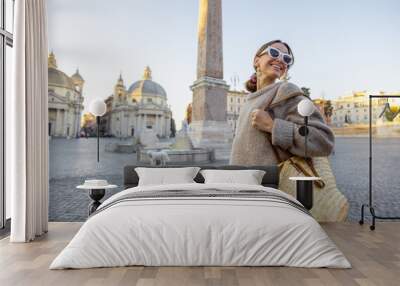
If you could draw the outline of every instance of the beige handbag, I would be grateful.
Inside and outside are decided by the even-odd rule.
[[[349,206],[347,199],[344,196],[338,189],[336,185],[336,181],[330,165],[329,158],[327,157],[317,157],[306,159],[302,157],[296,156],[276,146],[272,145],[271,134],[267,132],[267,137],[277,159],[279,168],[279,184],[278,189],[295,197],[296,197],[296,182],[288,179],[289,177],[304,176],[311,176],[320,177],[321,180],[314,181],[313,196],[313,207],[310,211],[313,216],[317,221],[324,222],[333,222],[346,220],[348,214]],[[278,148],[289,157],[287,160],[282,160],[278,152]],[[268,112],[269,103],[273,101],[273,97],[266,105],[264,109]]]
[[[320,222],[337,222],[346,220],[348,213],[349,205],[347,200],[337,187],[335,178],[330,165],[329,158],[327,157],[314,157],[311,164],[307,163],[304,158],[297,156],[291,156],[288,160],[282,161],[278,164],[279,168],[279,184],[278,189],[295,197],[296,197],[296,182],[288,179],[289,177],[306,176],[313,176],[320,177],[321,181],[314,181],[313,192],[313,207],[310,211],[314,218]]]

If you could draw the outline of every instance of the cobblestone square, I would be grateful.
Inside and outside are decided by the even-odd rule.
[[[82,139],[52,139],[49,144],[50,154],[50,198],[49,217],[50,221],[83,221],[87,218],[88,206],[91,201],[86,191],[76,189],[85,179],[96,178],[104,178],[113,184],[118,184],[119,188],[106,191],[106,198],[122,190],[123,166],[136,163],[136,154],[127,154],[104,152],[105,143],[114,142],[120,140],[113,138],[100,138],[100,164],[96,160],[96,138]],[[336,177],[338,188],[343,192],[350,202],[349,221],[359,221],[361,203],[367,203],[368,197],[368,138],[356,138],[336,137],[335,152],[330,157],[333,170]],[[400,164],[400,138],[373,139],[373,175],[374,203],[377,207],[377,215],[390,216],[400,215],[400,178],[398,171]],[[217,162],[221,164],[225,162]]]

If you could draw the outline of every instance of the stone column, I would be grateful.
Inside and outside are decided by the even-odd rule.
[[[81,102],[81,97],[80,95],[78,100],[77,117],[77,121],[76,123],[74,136],[76,137],[76,136],[80,137],[81,121],[81,116],[82,112],[81,108],[82,100]],[[107,130],[107,132],[110,132],[112,130]],[[109,129],[111,129],[110,125],[109,124]],[[111,119],[111,115],[109,118]]]
[[[158,134],[158,129],[157,131],[158,123],[158,114],[154,114],[155,118],[155,124],[153,125],[153,129],[156,134]]]
[[[171,118],[169,115],[168,118],[166,121],[166,128],[165,126],[166,132],[166,136],[169,137],[170,137],[171,133],[170,128],[171,130],[170,126],[171,128]]]
[[[130,118],[129,111],[126,111],[125,116],[126,125],[125,127],[126,137],[129,137],[131,135],[130,126]]]
[[[233,133],[227,121],[226,113],[227,103],[227,91],[229,87],[223,79],[222,29],[222,13],[221,0],[200,0],[200,6],[198,28],[198,48],[197,71],[197,79],[191,87],[193,92],[192,109],[192,121],[188,133],[194,147],[207,148],[211,148],[215,150],[216,159],[229,159],[231,145],[233,137]]]
[[[55,136],[62,136],[61,125],[61,118],[60,109],[56,109],[56,127]]]
[[[127,137],[127,120],[126,113],[124,110],[122,113],[123,122],[122,120],[122,133],[124,138]]]
[[[63,109],[63,125],[62,123],[63,129],[62,127],[63,131],[63,136],[68,136],[67,132],[68,122],[68,111],[65,109]],[[71,127],[70,128],[70,135],[69,133],[70,137],[72,134],[71,132],[73,131]]]
[[[160,130],[161,136],[166,136],[165,132],[164,128],[165,130],[164,125],[165,127],[164,120],[165,120],[163,114],[161,114],[160,117]]]
[[[165,114],[163,114],[162,119],[162,131],[164,135],[164,136],[168,136],[167,132],[166,131],[166,118]]]
[[[133,115],[130,111],[129,122],[129,126],[128,130],[129,132],[129,136],[132,136],[132,128],[134,128],[135,124],[136,117],[134,113]]]
[[[124,120],[125,120],[124,116],[124,112],[122,109],[120,112],[120,131],[121,137],[124,137]]]
[[[119,123],[118,121],[119,138],[120,136],[122,139],[123,134],[122,133],[123,115],[123,113],[120,109],[118,112]]]
[[[141,116],[142,115],[138,114],[136,116],[136,128],[134,128],[138,131],[137,132],[138,137],[141,131],[141,124],[140,126],[141,122]]]
[[[155,117],[156,118],[155,122],[156,120],[155,124],[156,134],[159,134],[157,135],[161,136],[161,133],[159,127],[159,114],[156,114]]]

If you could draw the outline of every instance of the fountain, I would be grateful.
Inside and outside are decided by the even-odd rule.
[[[168,164],[181,164],[186,165],[201,163],[208,163],[214,161],[214,154],[213,150],[209,149],[201,148],[194,148],[188,135],[185,129],[183,127],[176,135],[176,136],[172,142],[169,142],[170,146],[166,146],[166,142],[164,142],[164,146],[160,145],[160,143],[152,144],[145,147],[139,149],[138,154],[138,162],[149,163],[150,161],[148,154],[149,151],[165,151],[168,155],[169,159]]]

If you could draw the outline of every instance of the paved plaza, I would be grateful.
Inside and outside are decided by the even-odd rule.
[[[100,164],[96,160],[96,138],[81,139],[50,139],[50,206],[49,215],[50,221],[84,221],[87,217],[87,209],[90,199],[85,191],[76,189],[76,186],[91,178],[106,178],[110,183],[122,186],[123,166],[130,164],[136,164],[136,154],[127,154],[104,152],[105,143],[114,142],[120,140],[113,138],[101,138],[100,143]],[[338,188],[343,192],[350,202],[349,220],[358,222],[361,203],[367,202],[368,196],[368,138],[354,138],[336,137],[335,152],[329,157],[336,177]],[[377,207],[377,215],[390,216],[400,215],[400,178],[398,171],[400,164],[400,137],[387,139],[374,139],[373,155],[373,174],[374,202]],[[122,190],[122,187],[112,190],[107,190],[106,197]],[[217,162],[221,164],[225,162]]]

